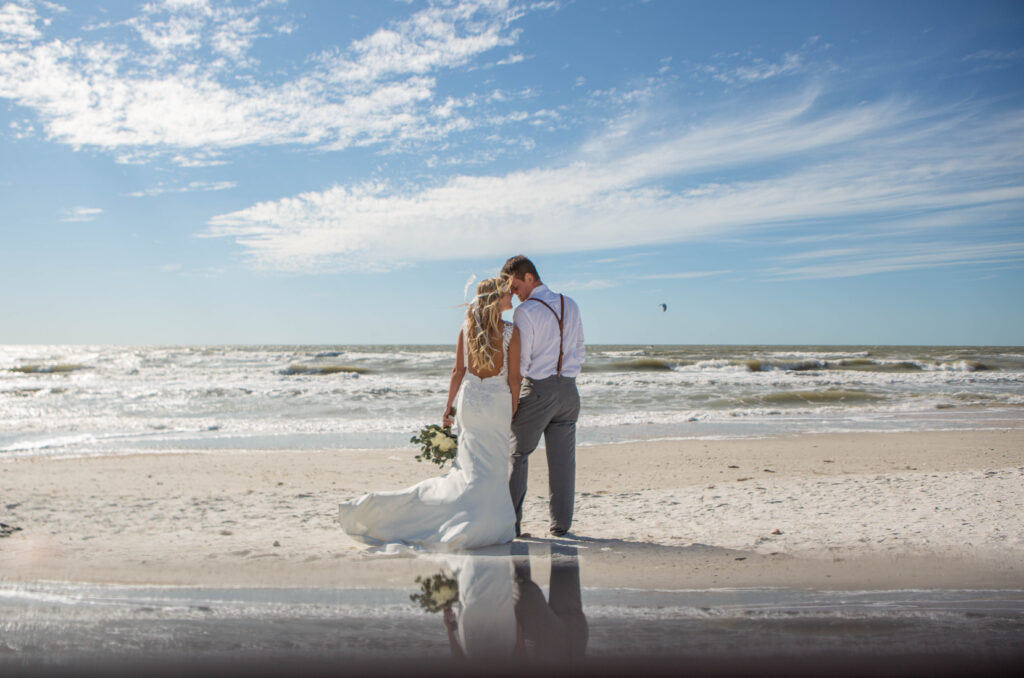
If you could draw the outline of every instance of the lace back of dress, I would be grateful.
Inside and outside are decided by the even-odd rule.
[[[499,376],[507,376],[508,372],[508,352],[513,330],[513,324],[506,322],[503,325],[503,334],[502,343],[503,361]]]

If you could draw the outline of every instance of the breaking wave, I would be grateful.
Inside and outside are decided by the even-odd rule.
[[[412,432],[435,420],[447,396],[454,346],[212,346],[208,347],[32,346],[0,345],[0,456],[116,454],[127,450],[337,448],[401,447]],[[975,426],[981,421],[1024,427],[1024,350],[1015,347],[647,346],[587,346],[587,359],[577,383],[581,397],[580,440],[609,442],[657,437],[705,435],[729,436],[868,428],[894,430]]]
[[[356,366],[340,365],[315,365],[293,364],[280,371],[284,375],[319,375],[350,374],[355,376],[372,373],[370,369]]]
[[[90,366],[71,363],[59,363],[50,365],[42,364],[28,364],[9,368],[11,372],[15,372],[25,374],[64,374],[82,370],[87,370],[92,368]]]

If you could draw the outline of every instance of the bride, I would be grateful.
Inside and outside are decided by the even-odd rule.
[[[453,468],[443,476],[430,478],[404,490],[368,494],[339,505],[339,523],[351,537],[372,545],[401,544],[434,550],[451,551],[509,542],[515,537],[515,515],[508,488],[510,465],[510,423],[517,405],[521,382],[518,333],[501,316],[502,311],[511,309],[511,292],[507,283],[498,277],[481,281],[457,340],[456,353],[443,420],[445,426],[451,425],[453,412],[458,431],[458,449]]]

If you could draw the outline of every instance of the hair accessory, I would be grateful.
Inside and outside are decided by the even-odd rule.
[[[464,302],[468,295],[470,289],[473,284],[476,280],[476,275],[472,273],[466,282],[464,288]]]

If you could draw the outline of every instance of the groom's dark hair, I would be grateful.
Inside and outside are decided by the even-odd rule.
[[[508,259],[501,270],[501,274],[506,277],[510,276],[523,281],[525,274],[529,273],[534,277],[537,282],[542,281],[535,266],[528,258],[523,255],[517,255]]]

